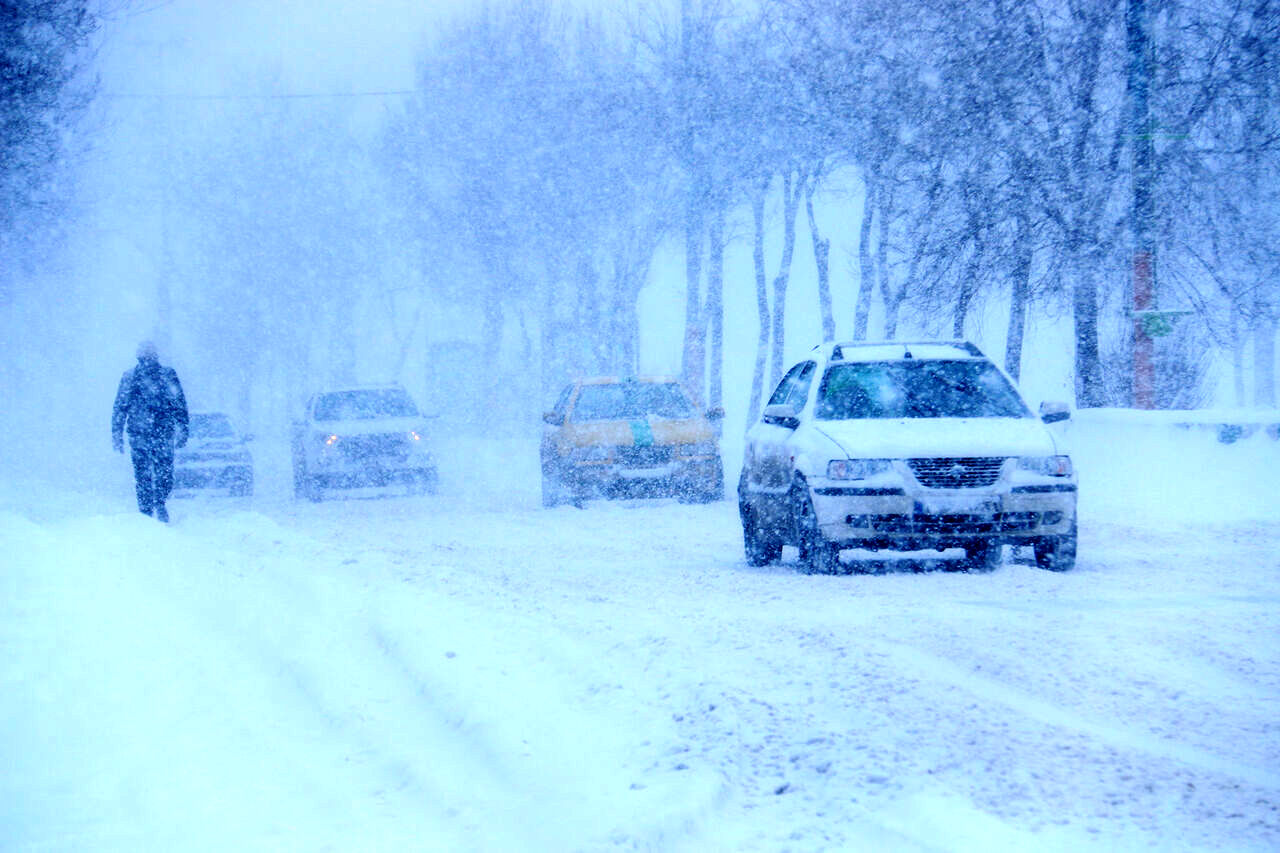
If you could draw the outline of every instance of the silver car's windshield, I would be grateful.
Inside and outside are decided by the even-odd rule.
[[[417,417],[418,411],[405,391],[397,389],[369,389],[328,393],[321,396],[315,405],[315,421],[363,420],[392,417]]]
[[[221,414],[192,414],[190,418],[190,437],[195,438],[228,438],[235,435],[227,417]]]
[[[828,368],[820,386],[815,415],[820,420],[926,418],[983,418],[1034,417],[1013,387],[994,365],[980,360],[905,360],[901,361],[836,364]]]

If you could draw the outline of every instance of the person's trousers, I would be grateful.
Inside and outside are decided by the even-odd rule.
[[[174,446],[171,437],[138,436],[130,435],[131,456],[134,468],[137,499],[139,509],[142,513],[150,515],[163,506],[173,488]]]

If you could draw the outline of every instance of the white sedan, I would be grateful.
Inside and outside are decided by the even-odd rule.
[[[1034,415],[1008,376],[967,342],[824,343],[787,372],[748,434],[738,492],[747,561],[756,566],[779,560],[784,545],[796,545],[805,569],[830,573],[840,568],[839,551],[846,548],[913,550],[963,548],[969,566],[990,571],[1001,563],[1004,544],[1031,546],[1041,568],[1069,570],[1075,562],[1077,485],[1072,462],[1044,424],[1070,417],[1065,404],[1044,404],[1040,418]]]

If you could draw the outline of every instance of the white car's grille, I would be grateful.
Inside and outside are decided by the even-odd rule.
[[[1005,459],[1001,457],[994,458],[920,458],[908,460],[909,467],[919,482],[927,488],[950,489],[987,487],[993,485],[998,478]]]

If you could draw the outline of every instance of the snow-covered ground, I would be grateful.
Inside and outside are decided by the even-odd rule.
[[[0,850],[873,850],[1280,849],[1280,443],[1262,432],[1222,445],[1214,432],[1089,412],[1069,426],[1082,485],[1079,567],[1067,575],[1037,571],[1020,552],[990,576],[942,571],[952,560],[845,554],[857,573],[826,578],[797,573],[791,548],[780,566],[752,570],[743,561],[735,505],[643,501],[540,509],[533,443],[458,443],[445,455],[443,494],[422,499],[365,490],[317,505],[292,501],[282,473],[259,447],[262,484],[255,498],[175,497],[170,527],[133,513],[127,462],[112,456],[94,488],[73,488],[15,473],[0,483]]]

